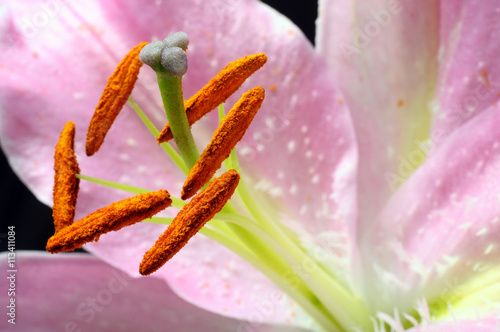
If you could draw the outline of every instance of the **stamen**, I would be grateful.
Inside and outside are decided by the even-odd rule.
[[[148,275],[156,271],[178,252],[214,215],[220,211],[233,194],[239,182],[239,174],[233,170],[229,170],[211,183],[208,187],[195,197],[187,204],[183,208],[174,219],[162,236],[158,239],[154,245],[145,255],[140,265],[139,272],[143,275]]]
[[[75,124],[69,120],[62,131],[58,142],[55,148],[54,163],[54,171],[55,169],[53,196],[53,215],[55,230],[56,233],[60,231],[73,223],[79,186],[79,180],[76,176],[80,171],[79,166],[74,151]]]
[[[86,145],[86,152],[87,156],[91,156],[97,152],[103,143],[106,135],[117,116],[130,96],[138,76],[140,68],[143,64],[139,59],[139,53],[147,43],[142,42],[131,50],[118,65],[115,71],[109,79],[91,120],[87,134]]]
[[[78,221],[58,232],[48,240],[46,248],[50,253],[55,253],[74,250],[81,247],[85,243],[98,240],[101,235],[111,231],[115,231],[143,220],[151,217],[162,210],[171,205],[172,201],[169,193],[165,190],[158,190],[160,191],[150,193],[142,194],[113,203],[90,214],[84,218]]]
[[[250,55],[230,63],[223,69],[205,86],[192,97],[185,102],[185,107],[189,125],[191,126],[205,115],[214,109],[220,104],[226,101],[232,94],[238,90],[245,80],[266,63],[268,57],[263,53],[254,55]],[[157,139],[158,144],[169,141],[173,136],[168,122]]]
[[[195,194],[204,184],[210,180],[215,173],[221,166],[222,162],[229,157],[231,151],[235,146],[243,137],[246,131],[260,107],[264,99],[265,95],[264,88],[257,87],[243,94],[239,101],[235,104],[226,117],[225,117],[216,131],[211,141],[195,165],[191,170],[184,184],[181,197],[184,200]]]

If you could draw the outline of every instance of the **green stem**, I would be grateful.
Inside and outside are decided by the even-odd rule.
[[[228,226],[232,230],[239,240],[245,244],[247,248],[263,261],[281,277],[293,281],[296,287],[300,287],[304,293],[305,292],[309,293],[309,302],[322,309],[325,315],[329,318],[330,324],[335,325],[337,330],[339,327],[336,320],[330,313],[328,309],[324,307],[323,303],[319,299],[318,295],[311,291],[311,289],[301,276],[297,274],[295,270],[296,266],[290,265],[286,258],[280,255],[284,251],[276,251],[268,245],[269,237],[262,238],[257,234],[250,231],[236,223],[229,223]],[[277,286],[282,287],[280,282]],[[292,263],[297,261],[289,261]]]
[[[262,273],[296,302],[307,312],[327,331],[332,332],[336,332],[340,331],[336,325],[332,321],[327,313],[319,307],[315,305],[308,294],[307,290],[289,280],[282,277],[280,273],[258,258],[259,257],[245,248],[240,246],[230,238],[226,238],[218,232],[208,228],[203,228],[200,233],[218,242],[244,259]]]
[[[236,190],[239,197],[258,225],[236,213],[230,214],[218,214],[224,219],[231,222],[234,222],[245,228],[251,233],[255,234],[283,258],[289,265],[304,267],[307,262],[307,266],[314,271],[303,271],[301,277],[309,288],[323,303],[343,327],[346,331],[357,322],[363,321],[364,328],[370,326],[370,322],[366,318],[370,316],[367,313],[367,309],[331,276],[312,258],[301,250],[287,235],[276,222],[263,213],[248,190],[244,181],[241,181]],[[230,157],[224,161],[227,169],[234,169],[240,172],[240,168],[236,152],[233,148]],[[221,104],[218,109],[219,118],[220,122],[225,116],[224,106]],[[310,273],[312,277],[308,275]]]
[[[307,283],[311,290],[323,303],[346,331],[360,323],[363,328],[369,328],[371,325],[367,308],[335,279],[324,270],[322,266],[297,246],[281,229],[272,219],[267,217],[261,210],[246,187],[244,181],[241,181],[237,189],[238,194],[252,215],[267,232],[270,236],[279,241],[286,250],[285,251],[291,254],[304,266],[308,263],[308,268],[312,270],[310,273],[315,280]]]
[[[322,307],[314,304],[318,300],[310,292],[308,288],[296,279],[294,274],[284,279],[281,272],[288,271],[276,265],[277,261],[273,260],[271,265],[268,260],[268,256],[261,256],[253,252],[239,242],[235,241],[232,237],[223,234],[214,229],[204,227],[199,232],[224,246],[245,260],[265,275],[281,289],[285,292],[322,325],[328,331],[340,331],[338,327],[332,320],[327,311]],[[172,218],[154,217],[143,221],[151,223],[167,224],[171,223]],[[212,219],[211,223],[217,221]]]
[[[302,285],[296,283],[297,280],[293,279],[293,286],[292,283],[292,278],[286,279],[279,274],[280,269],[276,270],[276,265],[270,265],[274,268],[270,268],[266,262],[259,256],[249,250],[240,242],[235,241],[232,237],[220,233],[216,230],[204,227],[199,232],[229,249],[251,264],[265,275],[279,287],[284,291],[321,324],[328,331],[340,331],[334,322],[333,324],[331,318],[324,309],[322,310],[318,307],[313,305],[314,301],[311,297],[313,297],[309,290]],[[159,217],[153,217],[143,222],[163,224],[168,225],[172,222],[173,218]],[[227,215],[221,215],[222,220],[226,219]],[[213,219],[210,224],[217,220]]]
[[[339,292],[342,294],[343,288],[339,289],[330,289],[336,285],[332,285],[330,280],[326,279],[324,275],[318,269],[317,263],[307,255],[295,252],[283,246],[278,239],[272,236],[254,222],[244,217],[232,214],[219,213],[216,217],[229,222],[234,223],[245,229],[250,233],[255,235],[283,260],[287,264],[294,267],[294,274],[303,281],[303,282],[312,292],[325,306],[330,312],[339,313],[339,309],[337,303]],[[339,321],[345,320],[336,315],[334,321],[340,325]],[[331,298],[328,294],[335,293],[336,298]],[[346,320],[343,324],[346,325]]]
[[[193,138],[187,118],[186,112],[184,107],[184,103],[182,87],[182,77],[177,77],[171,74],[159,65],[155,70],[157,74],[158,83],[169,124],[178,149],[181,156],[188,169],[190,169],[194,166],[200,155]]]
[[[312,264],[314,271],[310,273],[315,277],[313,282],[306,282],[310,289],[320,299],[333,315],[346,330],[357,323],[362,325],[365,329],[371,326],[368,310],[363,304],[348,291],[332,276],[324,270],[323,266],[297,246],[290,238],[280,225],[266,215],[255,201],[246,186],[245,181],[241,181],[238,186],[236,192],[248,211],[261,227],[269,238],[276,240],[286,249],[279,252],[281,256],[290,258],[290,254],[303,265],[307,262],[309,266]],[[240,172],[239,164],[236,152],[233,148],[230,157],[225,162],[226,168],[232,168]],[[225,113],[223,105],[219,105],[219,118],[222,119]],[[233,216],[233,221],[239,218],[239,216]],[[273,250],[278,250],[274,246]]]

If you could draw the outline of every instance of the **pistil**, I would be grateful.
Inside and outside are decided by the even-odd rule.
[[[159,87],[167,118],[172,127],[172,133],[180,155],[189,170],[193,167],[200,155],[193,138],[188,121],[184,104],[182,85],[182,77],[187,70],[188,63],[185,51],[188,47],[189,41],[188,37],[184,33],[180,32],[169,36],[163,41],[156,42],[150,46],[146,46],[141,52],[139,57],[141,61],[149,65],[156,73]]]

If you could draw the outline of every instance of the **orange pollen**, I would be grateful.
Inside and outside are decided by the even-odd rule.
[[[79,166],[74,151],[75,124],[68,120],[60,136],[59,141],[55,147],[54,164],[55,175],[54,177],[53,200],[53,215],[55,230],[56,233],[69,226],[73,223],[79,186],[79,180],[76,176],[80,171]]]
[[[268,57],[263,53],[254,55],[250,55],[230,63],[223,69],[205,86],[192,97],[185,102],[185,107],[189,125],[190,126],[214,109],[219,105],[227,100],[232,94],[238,90],[245,80],[266,63]],[[157,138],[158,144],[171,140],[173,136],[168,122]]]
[[[114,73],[109,78],[92,118],[88,129],[86,141],[86,152],[87,156],[91,156],[97,152],[101,146],[108,131],[131,94],[139,73],[140,68],[143,64],[139,59],[139,53],[148,42],[141,42],[128,53],[118,65]]]
[[[158,239],[154,245],[144,256],[139,268],[139,272],[143,275],[148,275],[156,271],[178,252],[214,215],[220,211],[233,194],[239,182],[240,176],[235,170],[229,170],[218,178],[213,181],[209,186],[196,196],[187,204],[183,208],[174,219],[162,236]]]
[[[165,190],[158,190],[160,191],[150,193],[142,194],[113,203],[90,214],[84,218],[59,231],[48,240],[46,248],[49,252],[54,253],[72,251],[80,247],[85,243],[98,240],[101,235],[111,231],[115,231],[143,220],[151,217],[172,204],[169,193]]]
[[[221,166],[223,161],[230,156],[231,151],[242,138],[257,112],[261,106],[265,96],[265,92],[263,88],[259,87],[255,87],[242,95],[239,101],[233,107],[228,114],[223,120],[214,134],[211,141],[189,173],[182,190],[181,198],[184,200],[194,195],[204,184],[210,180],[215,173]]]

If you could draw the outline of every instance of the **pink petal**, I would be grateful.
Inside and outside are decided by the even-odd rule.
[[[334,269],[343,272],[349,259],[356,215],[354,177],[356,154],[353,131],[347,108],[321,61],[300,31],[282,16],[254,0],[226,1],[178,1],[142,3],[134,1],[99,4],[95,2],[75,3],[60,8],[50,23],[35,30],[33,38],[22,38],[24,21],[45,10],[41,1],[11,2],[0,26],[3,35],[16,35],[16,40],[4,42],[7,50],[0,55],[2,82],[0,86],[0,143],[19,175],[42,200],[50,205],[53,148],[62,127],[68,119],[77,124],[76,150],[83,174],[153,189],[166,188],[177,197],[185,178],[165,156],[128,105],[117,119],[102,148],[92,159],[83,155],[84,134],[101,91],[120,56],[140,41],[161,38],[172,32],[182,30],[189,34],[192,41],[188,50],[189,70],[184,82],[184,94],[189,97],[229,62],[245,55],[265,51],[270,60],[227,104],[232,105],[242,92],[260,84],[267,90],[266,102],[239,148],[243,168],[257,184],[253,190],[264,201],[281,202],[289,211],[288,219],[298,229],[304,228],[313,234],[339,237],[331,259],[335,261]],[[183,251],[155,276],[168,280],[176,292],[199,306],[237,318],[248,318],[277,289],[266,278],[231,253],[202,236],[197,236]],[[166,228],[158,225],[141,224],[102,237],[99,244],[88,245],[88,249],[111,264],[131,274],[136,274],[143,254]],[[152,71],[144,67],[133,97],[160,127],[165,121]],[[77,209],[78,217],[128,195],[82,182]],[[299,324],[306,317],[286,302],[264,317],[265,321]],[[215,127],[215,113],[194,128],[203,147]],[[167,209],[167,214],[174,214],[176,209]]]
[[[45,253],[22,251],[16,253],[15,292],[15,303],[15,326],[3,319],[0,323],[0,330],[9,329],[27,331],[114,331],[198,331],[202,325],[205,331],[235,331],[249,326],[264,331],[298,331],[284,326],[257,325],[251,322],[240,321],[211,313],[186,302],[174,294],[164,281],[154,278],[135,279],[89,255],[81,254],[60,255],[56,256]],[[2,252],[0,265],[3,271],[7,271],[7,254]]]
[[[365,272],[371,277],[365,280],[366,291],[373,305],[391,310],[394,306],[407,311],[421,295],[430,303],[434,300],[450,294],[456,294],[449,300],[453,305],[459,300],[486,304],[488,298],[493,302],[500,300],[500,289],[498,282],[498,262],[500,258],[500,210],[498,190],[500,183],[500,122],[498,106],[492,106],[451,134],[448,139],[434,154],[397,192],[371,227],[366,229],[366,235],[362,240],[365,257]],[[489,288],[489,292],[480,292]]]
[[[436,145],[441,144],[452,131],[487,109],[491,105],[497,101],[500,90],[500,46],[498,42],[500,35],[500,7],[496,2],[473,1],[460,2],[449,0],[451,1],[441,1],[440,30],[440,52],[439,75],[437,91],[438,113],[434,128],[434,140]]]
[[[408,330],[408,332],[487,332],[498,331],[500,328],[500,319],[491,317],[493,318],[473,321],[459,321],[451,323],[435,323],[425,327],[419,327],[413,328]]]
[[[401,183],[393,183],[385,176],[396,169],[400,158],[406,158],[417,146],[418,142],[426,139],[429,134],[430,116],[429,104],[432,99],[436,76],[435,72],[438,41],[438,4],[434,1],[352,1],[344,0],[336,1],[322,0],[320,3],[316,42],[319,53],[322,54],[340,84],[353,117],[359,148],[359,158],[358,189],[361,230],[381,208],[392,192]],[[422,160],[411,166],[414,170]]]

